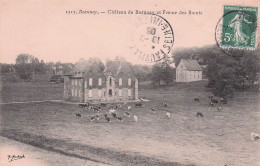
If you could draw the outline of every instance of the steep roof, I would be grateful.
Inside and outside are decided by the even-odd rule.
[[[111,74],[115,76],[115,74],[116,76],[120,67],[121,66],[119,61],[109,61],[109,63],[108,61],[104,70],[104,74],[107,76],[109,76]]]
[[[187,70],[192,71],[202,71],[202,69],[200,65],[199,66],[198,61],[189,59],[181,59],[181,61],[185,66]]]
[[[84,77],[101,77],[105,76],[104,74],[96,62],[92,62],[94,63],[89,63],[88,67],[86,69],[85,67],[84,73]]]
[[[109,61],[106,66],[105,70],[104,71],[105,76],[107,77],[111,74],[114,77],[122,76],[126,76],[132,78],[134,78],[134,73],[131,67],[129,66],[131,65],[126,62],[120,61]]]

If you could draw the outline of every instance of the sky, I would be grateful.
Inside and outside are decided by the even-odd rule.
[[[128,61],[134,64],[142,64],[146,63],[133,53],[133,47],[136,43],[134,42],[133,38],[137,33],[136,23],[141,15],[139,14],[126,15],[122,14],[107,14],[108,10],[126,11],[130,10],[149,11],[161,11],[163,10],[176,12],[185,11],[187,15],[173,14],[160,14],[163,18],[167,20],[172,27],[174,34],[174,43],[171,52],[180,47],[200,47],[211,44],[215,44],[215,27],[223,12],[223,5],[231,5],[259,6],[259,2],[255,0],[247,1],[245,5],[243,1],[237,0],[226,1],[202,0],[194,1],[190,0],[178,1],[160,1],[145,0],[141,1],[115,0],[108,1],[104,0],[91,1],[87,0],[81,0],[77,1],[69,0],[0,0],[0,63],[14,63],[17,56],[22,53],[29,54],[47,62],[52,61],[68,62],[75,63],[81,58],[87,59],[91,57],[99,57],[103,62],[106,59],[112,59],[117,56],[122,56]],[[79,10],[105,12],[107,13],[97,15],[79,14]],[[189,15],[189,10],[203,13],[199,15]],[[77,11],[78,15],[66,14],[66,11]]]

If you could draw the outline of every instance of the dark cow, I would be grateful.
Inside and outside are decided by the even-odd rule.
[[[102,107],[106,107],[106,104],[105,103],[101,103],[101,104]]]
[[[86,108],[90,106],[90,104],[89,103],[85,103],[83,104],[79,104],[79,107],[82,108]]]
[[[212,104],[213,103],[216,103],[217,105],[218,101],[217,99],[211,99]]]
[[[137,108],[142,106],[142,103],[136,103],[135,106]]]
[[[167,104],[166,103],[162,103],[162,104],[163,107],[167,107]]]
[[[196,116],[199,117],[203,117],[203,114],[201,112],[197,112]]]
[[[199,98],[195,98],[194,100],[195,102],[199,102],[200,101]]]

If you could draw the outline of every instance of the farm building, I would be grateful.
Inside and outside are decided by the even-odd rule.
[[[196,60],[191,60],[181,59],[180,63],[179,64],[176,69],[176,82],[190,82],[202,80],[202,69],[201,67]]]
[[[102,71],[96,62],[94,62],[84,66],[81,65],[80,69],[75,68],[71,75],[66,75],[64,81],[64,98],[65,100],[81,102],[93,102],[97,101],[104,102],[115,101],[138,100],[138,80],[134,76],[133,72],[127,63],[123,63],[116,61],[111,61],[106,64],[104,71]]]

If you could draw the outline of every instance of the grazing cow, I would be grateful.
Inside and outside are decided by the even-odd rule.
[[[98,112],[100,111],[98,110],[102,109],[98,106],[94,106],[93,108],[92,106],[92,110]]]
[[[81,117],[81,114],[77,113],[76,116],[77,118]]]
[[[112,109],[113,108],[114,108],[113,104],[108,104],[108,108]]]
[[[162,103],[162,104],[163,107],[167,107],[167,104],[166,103]]]
[[[211,101],[210,104],[210,106],[214,107],[214,105]]]
[[[126,111],[125,112],[126,116],[130,117],[130,113]]]
[[[117,117],[117,119],[121,121],[122,123],[123,121],[122,117]]]
[[[252,141],[255,141],[260,140],[260,135],[255,133],[251,133],[251,137]]]
[[[222,111],[222,107],[218,107],[217,109],[218,111]]]
[[[92,116],[91,118],[91,122],[94,122],[95,120],[95,116]]]
[[[97,120],[99,120],[99,114],[96,114]]]
[[[150,108],[151,109],[148,111],[152,111],[153,113],[157,113],[156,112],[155,108]]]
[[[106,104],[105,103],[101,103],[101,104],[102,107],[106,107]]]
[[[107,122],[111,122],[110,118],[106,115],[108,114],[104,114],[105,118],[107,121]]]
[[[134,121],[137,122],[138,120],[138,118],[135,114],[134,116]]]
[[[113,111],[112,116],[115,118],[117,118],[116,112],[115,114]]]
[[[85,108],[89,107],[89,103],[85,103],[87,104],[79,104],[80,109],[81,108]]]
[[[217,99],[211,99],[212,104],[213,103],[216,103],[217,105],[218,101]]]
[[[137,108],[142,106],[142,103],[136,103],[135,106]]]
[[[131,106],[127,106],[128,111],[131,111],[132,109],[132,107]]]
[[[110,109],[109,112],[109,114],[115,113],[117,111],[113,109]]]
[[[169,119],[170,117],[171,116],[169,112],[167,112],[166,115]]]
[[[203,117],[203,114],[201,112],[197,112],[196,116],[199,117]]]
[[[194,100],[195,102],[199,102],[200,101],[199,98],[195,98]]]

